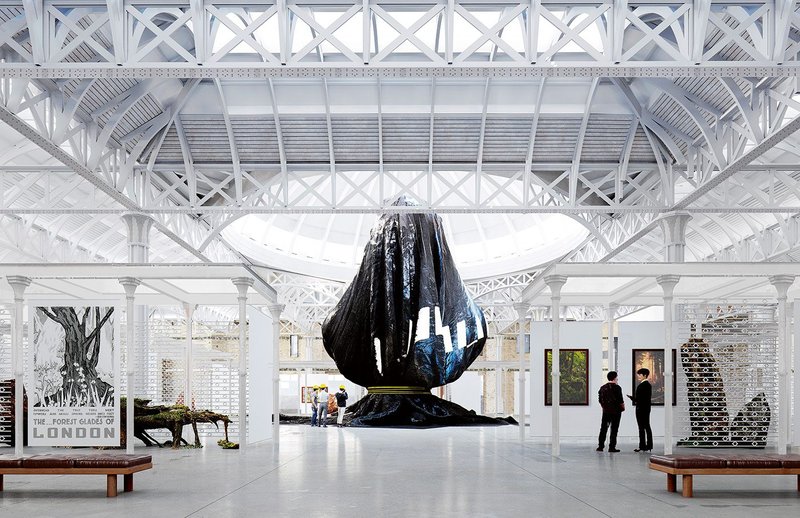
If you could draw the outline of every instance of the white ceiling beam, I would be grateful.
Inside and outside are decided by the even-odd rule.
[[[476,61],[461,62],[457,66],[433,65],[423,62],[384,62],[367,65],[350,64],[344,65],[334,61],[323,63],[299,63],[283,66],[266,63],[219,63],[199,65],[188,63],[140,63],[120,66],[104,63],[76,63],[35,66],[31,64],[0,63],[0,77],[36,79],[92,79],[98,77],[124,79],[168,78],[187,79],[223,79],[233,77],[246,79],[327,77],[340,79],[375,78],[424,79],[434,77],[442,79],[457,78],[481,79],[490,78],[503,78],[516,79],[550,77],[573,78],[605,77],[610,78],[672,78],[681,77],[704,78],[800,77],[800,64],[773,65],[768,63],[736,62],[728,64],[705,64],[697,66],[688,66],[681,64],[644,62],[634,64],[600,65],[589,62],[558,62],[543,64],[522,65],[511,63]]]
[[[615,196],[614,201],[619,203],[623,200],[624,192],[623,182],[627,178],[631,152],[639,124],[638,118],[634,117],[632,121],[631,126],[620,156],[620,164],[615,173],[614,192]]]
[[[276,129],[276,136],[279,152],[280,168],[281,172],[285,174],[287,170],[287,160],[285,151],[283,134],[281,125],[277,99],[273,81],[270,77],[267,81],[272,109],[274,122]],[[255,169],[249,166],[246,166],[248,170]]]
[[[174,215],[178,214],[199,215],[225,214],[239,217],[250,214],[381,214],[389,212],[397,212],[453,214],[469,214],[473,212],[484,214],[551,214],[584,215],[588,214],[607,215],[611,214],[634,215],[650,214],[658,215],[670,212],[672,208],[665,206],[587,205],[574,207],[553,205],[522,206],[518,204],[484,207],[468,204],[458,197],[463,203],[456,206],[429,207],[411,206],[406,209],[389,206],[370,205],[366,206],[327,206],[307,205],[271,207],[263,206],[245,206],[241,207],[218,205],[191,207],[187,205],[177,206],[155,206],[142,208],[138,212],[154,215]],[[692,214],[754,214],[789,215],[800,213],[800,206],[758,207],[744,207],[732,204],[728,206],[690,207],[682,210]],[[86,208],[79,207],[64,208],[0,208],[0,215],[63,215],[122,214],[130,211],[126,209],[98,207]],[[636,240],[654,227],[648,227],[629,239]],[[162,226],[157,221],[156,226]]]
[[[189,199],[189,203],[191,207],[197,206],[197,176],[194,168],[193,159],[190,146],[186,137],[182,122],[179,116],[175,118],[174,122],[184,162],[185,170],[185,175],[188,177],[187,182]]]
[[[214,80],[221,104],[221,109],[226,128],[231,153],[234,177],[235,197],[237,205],[241,205],[243,200],[243,179],[238,150],[227,103],[220,79]]]
[[[594,78],[591,82],[585,105],[584,112],[579,129],[577,140],[570,170],[568,185],[569,193],[568,197],[571,205],[575,206],[577,197],[578,171],[578,164],[580,164],[582,150],[590,116],[592,103],[599,80],[598,78]]]

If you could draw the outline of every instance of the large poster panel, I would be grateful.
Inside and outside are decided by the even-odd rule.
[[[112,306],[50,306],[38,305],[30,308],[30,328],[32,332],[29,379],[33,381],[33,393],[29,393],[28,427],[29,444],[33,446],[120,446],[119,345],[119,311]]]

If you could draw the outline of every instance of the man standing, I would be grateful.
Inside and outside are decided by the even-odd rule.
[[[609,452],[614,453],[621,451],[616,448],[617,434],[622,413],[625,409],[623,395],[621,388],[617,385],[617,373],[611,370],[607,375],[608,382],[601,387],[598,393],[598,398],[603,410],[600,432],[598,440],[598,447],[596,451],[603,452],[607,431],[610,424],[611,432],[609,443]]]
[[[636,388],[634,396],[628,396],[632,401],[635,408],[635,413],[639,434],[639,445],[635,452],[643,451],[648,452],[652,450],[653,444],[652,431],[650,425],[650,418],[652,391],[652,387],[648,379],[650,372],[648,368],[640,368],[636,372],[638,384]]]
[[[312,408],[311,419],[311,426],[313,427],[317,425],[318,400],[318,394],[319,386],[315,385],[312,388],[312,399],[311,404]]]
[[[337,423],[339,427],[343,427],[343,419],[345,412],[348,395],[345,389],[345,385],[340,385],[339,390],[335,395],[338,409],[337,412]]]
[[[328,396],[329,396],[326,384],[321,384],[317,397],[318,405],[317,427],[327,427],[326,420],[327,422],[328,406]]]

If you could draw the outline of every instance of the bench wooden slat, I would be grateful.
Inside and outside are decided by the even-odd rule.
[[[118,475],[126,475],[153,468],[151,463],[123,468],[118,467],[102,468],[97,467],[85,468],[79,468],[75,467],[67,468],[0,468],[0,474],[31,475],[45,474],[62,475],[72,474],[101,475],[99,474],[107,475],[111,474]]]
[[[690,467],[678,468],[662,464],[656,464],[651,461],[648,466],[650,469],[662,472],[667,474],[667,491],[675,493],[677,484],[676,479],[679,474],[682,478],[682,495],[685,497],[693,497],[693,475],[797,475],[797,489],[800,493],[800,467],[763,468],[755,467]],[[776,454],[775,458],[785,460],[785,457]],[[737,461],[746,462],[747,459],[736,458]]]
[[[650,469],[676,475],[692,474],[705,475],[785,475],[800,474],[800,468],[673,468],[661,465],[649,464]]]
[[[98,466],[86,467],[0,467],[0,492],[3,492],[3,481],[4,475],[106,475],[107,485],[107,497],[117,497],[117,475],[123,475],[124,483],[124,491],[129,492],[133,490],[133,474],[142,471],[153,468],[152,462],[125,467],[112,466],[106,467],[98,467]]]

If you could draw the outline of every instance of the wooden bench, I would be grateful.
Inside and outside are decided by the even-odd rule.
[[[797,475],[797,488],[800,492],[800,455],[792,454],[781,455],[777,454],[682,454],[678,455],[654,455],[650,457],[649,468],[667,474],[667,491],[676,493],[677,475],[682,475],[682,496],[687,497],[693,497],[693,475]]]
[[[3,491],[3,475],[107,475],[107,497],[117,497],[117,475],[123,475],[125,492],[133,491],[133,474],[137,472],[152,468],[152,460],[150,455],[125,454],[115,453],[107,454],[98,454],[74,455],[59,454],[37,455],[21,458],[12,458],[8,456],[0,456],[0,491]]]

